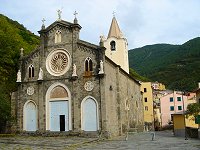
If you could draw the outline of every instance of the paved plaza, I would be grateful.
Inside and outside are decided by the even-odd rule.
[[[200,140],[196,139],[190,139],[186,140],[182,137],[174,137],[171,131],[161,131],[156,133],[155,138],[153,141],[151,132],[148,132],[129,134],[127,141],[124,137],[119,137],[115,139],[110,140],[106,140],[94,138],[71,137],[44,137],[24,136],[4,137],[0,137],[0,149],[3,150],[68,150],[66,149],[73,150],[115,150],[113,149],[120,150],[200,150]]]

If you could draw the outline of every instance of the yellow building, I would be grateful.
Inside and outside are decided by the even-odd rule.
[[[144,116],[145,130],[147,131],[154,128],[154,123],[153,108],[153,93],[152,89],[151,82],[142,82],[141,85],[141,90],[143,93],[143,98],[144,112]]]
[[[174,130],[174,135],[177,136],[185,136],[186,131],[185,130],[187,127],[187,132],[186,136],[192,137],[196,137],[198,136],[197,132],[198,128],[198,124],[195,123],[195,119],[194,116],[190,116],[186,117],[187,116],[183,114],[186,112],[182,112],[180,113],[172,114],[173,118]],[[197,102],[196,97],[196,93],[193,93],[191,92],[186,94],[187,98],[186,103],[185,103],[186,105],[186,109],[189,104],[195,103]],[[190,132],[190,136],[189,134]]]
[[[172,115],[173,117],[174,131],[174,135],[176,136],[180,136],[184,137],[186,132],[185,129],[186,129],[186,127],[189,132],[190,133],[191,133],[195,130],[198,130],[198,124],[195,124],[195,120],[193,116],[186,117],[186,115],[180,114],[174,114]],[[186,135],[187,137],[190,136],[194,136],[194,134],[188,135],[188,131]]]
[[[164,91],[162,90],[166,90],[165,85],[161,83],[159,83],[159,90]]]

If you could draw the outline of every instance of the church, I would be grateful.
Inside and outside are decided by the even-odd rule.
[[[16,122],[11,129],[15,132],[20,133],[51,134],[52,133],[75,135],[94,135],[108,137],[123,135],[131,128],[135,128],[139,131],[143,131],[143,112],[142,95],[140,89],[140,83],[129,75],[128,52],[128,44],[127,40],[123,35],[120,29],[115,16],[113,16],[109,32],[107,38],[101,35],[99,45],[92,44],[79,38],[81,28],[75,15],[73,22],[69,22],[61,19],[61,11],[58,11],[58,19],[46,28],[44,24],[39,32],[41,41],[39,46],[28,55],[24,56],[22,48],[19,61],[19,69],[17,75],[18,90],[12,94],[11,105],[12,115],[16,118]]]

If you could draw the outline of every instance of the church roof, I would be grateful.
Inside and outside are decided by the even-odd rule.
[[[94,50],[99,49],[104,49],[104,46],[103,48],[97,45],[90,43],[86,41],[80,40],[79,40],[76,42],[80,45],[82,45],[86,47],[90,48]]]
[[[63,20],[58,20],[60,21],[56,21],[50,25],[46,28],[44,29],[40,29],[42,30],[38,31],[39,33],[42,32],[46,32],[50,30],[54,27],[58,25],[59,25],[71,28],[71,27],[75,27],[75,26],[79,28],[80,30],[81,28],[82,27],[78,24],[71,23]]]
[[[123,36],[118,24],[116,19],[115,16],[114,16],[111,23],[110,29],[108,35],[107,39],[108,38],[113,37],[119,38],[122,38]]]

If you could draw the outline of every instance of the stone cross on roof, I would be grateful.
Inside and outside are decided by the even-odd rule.
[[[78,24],[78,21],[76,17],[78,13],[75,11],[74,14],[75,18],[74,19],[74,24]]]
[[[42,22],[44,26],[44,22],[46,21],[43,17]]]
[[[62,11],[59,9],[58,11],[57,9],[58,17],[58,21],[61,21],[61,15]]]
[[[42,22],[42,29],[46,29],[45,28],[44,22],[46,21],[43,17]]]
[[[77,15],[78,14],[76,10],[74,13],[75,19]]]
[[[113,17],[115,17],[115,13],[117,12],[113,11],[112,15],[113,13]]]

